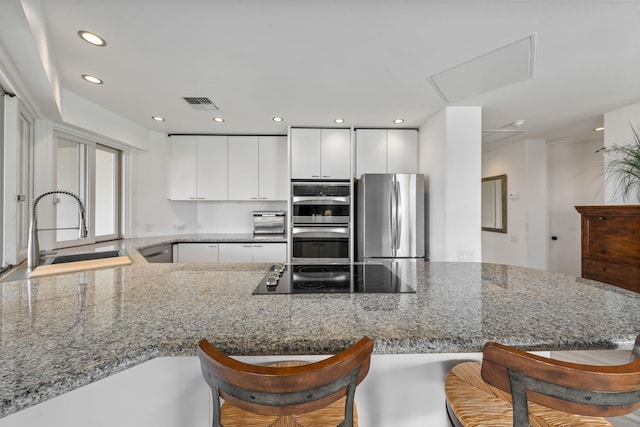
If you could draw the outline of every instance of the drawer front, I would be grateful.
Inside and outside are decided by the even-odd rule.
[[[585,256],[598,258],[605,257],[610,260],[634,265],[640,265],[640,218],[627,216],[595,216],[586,218],[585,234],[582,241],[586,244]]]
[[[588,259],[583,259],[582,272],[584,278],[596,280],[606,283],[617,285],[626,285],[625,288],[640,291],[640,267],[625,265],[611,264],[611,263]]]

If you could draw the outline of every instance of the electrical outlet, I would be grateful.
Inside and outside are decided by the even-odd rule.
[[[153,231],[153,224],[145,224],[145,232],[147,232],[148,233]]]
[[[459,250],[457,253],[457,260],[461,262],[471,262],[473,259],[473,251],[469,250]]]

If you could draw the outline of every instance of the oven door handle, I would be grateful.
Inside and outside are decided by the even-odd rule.
[[[348,196],[343,197],[335,196],[296,196],[292,198],[293,204],[299,204],[322,205],[348,205],[350,201]]]
[[[327,237],[348,237],[349,233],[349,228],[341,227],[293,227],[292,232],[293,236],[322,238]]]

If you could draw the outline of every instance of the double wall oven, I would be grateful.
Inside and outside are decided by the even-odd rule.
[[[351,230],[350,226],[351,212],[351,186],[349,181],[330,182],[326,181],[292,182],[292,215],[292,263],[326,263],[351,262]]]

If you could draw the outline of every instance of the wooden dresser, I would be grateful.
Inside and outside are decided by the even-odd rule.
[[[581,214],[582,277],[599,281],[635,291],[640,293],[640,205],[606,205],[604,206],[576,206],[576,210]]]

